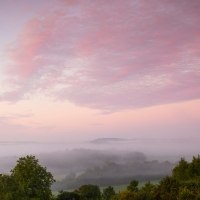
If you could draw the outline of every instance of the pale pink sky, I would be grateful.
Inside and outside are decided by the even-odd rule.
[[[47,141],[88,140],[102,137],[139,138],[150,138],[154,137],[161,138],[198,137],[200,132],[200,14],[200,0],[149,0],[114,0],[90,0],[86,1],[78,0],[9,0],[0,2],[0,25],[1,29],[0,40],[0,133],[1,140],[14,141],[34,140]]]

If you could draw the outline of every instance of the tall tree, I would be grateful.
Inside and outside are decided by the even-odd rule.
[[[50,188],[53,182],[55,182],[51,173],[47,171],[46,167],[42,167],[38,162],[38,159],[35,158],[35,156],[26,156],[18,159],[17,164],[11,172],[11,176],[14,180],[18,186],[23,192],[25,196],[29,199],[34,198],[36,198],[44,200],[49,200],[52,195],[51,189]]]

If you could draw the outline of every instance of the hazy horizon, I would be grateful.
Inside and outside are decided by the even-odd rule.
[[[131,139],[133,140],[126,139],[118,140],[110,138],[102,138],[94,140],[87,141],[83,141],[53,142],[33,142],[29,141],[25,142],[0,142],[0,157],[15,156],[19,157],[29,155],[38,155],[46,153],[53,153],[57,152],[70,151],[76,149],[86,149],[90,150],[111,151],[117,154],[124,151],[131,152],[142,152],[149,157],[153,159],[153,158],[158,159],[163,161],[167,160],[172,161],[177,161],[181,157],[185,157],[190,160],[193,156],[197,156],[199,154],[200,150],[199,142],[198,138],[176,139]]]

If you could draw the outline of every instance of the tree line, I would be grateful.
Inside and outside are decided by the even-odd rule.
[[[41,166],[35,156],[28,156],[20,158],[17,162],[16,166],[12,169],[10,174],[0,174],[0,199],[3,200],[200,200],[200,155],[193,157],[193,161],[189,162],[182,157],[176,167],[173,168],[171,176],[166,176],[160,180],[156,186],[149,181],[142,187],[139,189],[137,180],[132,180],[124,191],[117,193],[115,192],[113,187],[109,186],[101,192],[98,185],[92,184],[84,184],[77,189],[71,192],[65,191],[60,191],[56,198],[52,196],[51,186],[55,181],[52,175],[46,168]]]

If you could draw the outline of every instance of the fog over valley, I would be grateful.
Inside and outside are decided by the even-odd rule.
[[[98,157],[99,156],[95,157],[96,154],[101,154],[105,157],[105,161],[113,161],[119,163],[125,162],[125,157],[134,152],[142,152],[145,156],[145,160],[157,160],[161,162],[168,161],[173,162],[177,162],[181,157],[185,157],[186,159],[191,160],[193,155],[197,155],[200,151],[199,141],[198,138],[176,139],[144,139],[140,138],[132,139],[110,138],[99,138],[94,140],[88,141],[82,141],[64,142],[60,143],[56,142],[55,143],[33,142],[28,141],[26,142],[0,142],[0,158],[1,160],[0,173],[8,173],[9,171],[15,163],[15,160],[21,156],[30,155],[35,155],[40,161],[42,163],[54,173],[58,173],[63,170],[69,172],[73,163],[80,167],[79,171],[84,170],[88,167],[91,167],[102,162]],[[92,159],[89,163],[88,160],[91,155],[97,160],[93,164]],[[66,164],[62,166],[63,160],[64,160]],[[109,159],[113,155],[115,159]],[[87,164],[87,166],[84,165],[84,159]]]
[[[193,155],[197,155],[200,149],[196,138],[181,139],[140,139],[103,138],[99,138],[94,140],[63,143],[50,143],[28,142],[1,142],[0,145],[1,151],[0,164],[0,173],[10,173],[10,171],[14,166],[19,157],[32,154],[39,160],[40,164],[46,167],[53,175],[57,182],[52,185],[52,190],[57,191],[63,189],[67,190],[77,188],[84,184],[96,184],[101,186],[126,184],[133,179],[136,179],[140,181],[152,180],[158,180],[167,175],[171,175],[171,171],[177,164],[181,157],[184,157],[190,161]],[[10,149],[15,149],[15,151],[7,151]]]

